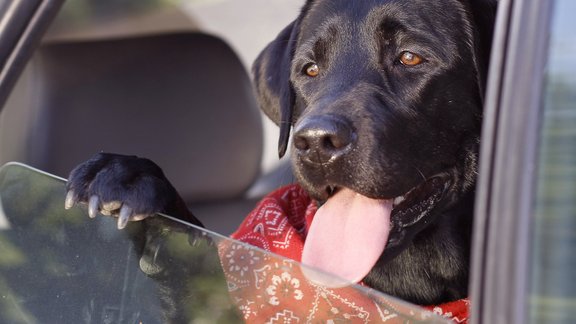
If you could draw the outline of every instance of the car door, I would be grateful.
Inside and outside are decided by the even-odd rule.
[[[546,1],[515,1],[500,1],[489,80],[483,134],[476,217],[471,297],[473,323],[573,323],[576,319],[576,280],[574,247],[576,243],[576,171],[575,167],[576,120],[575,116],[576,80],[576,38],[572,32],[576,26],[573,15],[576,10],[575,2],[568,0]]]

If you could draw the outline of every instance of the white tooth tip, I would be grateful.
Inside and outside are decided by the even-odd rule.
[[[396,198],[395,198],[393,202],[393,206],[396,206],[403,202],[405,199],[405,197],[404,196],[400,196]]]

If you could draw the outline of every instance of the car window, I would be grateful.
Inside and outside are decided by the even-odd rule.
[[[255,323],[274,318],[300,318],[300,321],[336,322],[340,321],[409,323],[446,323],[444,319],[424,310],[362,286],[345,284],[335,277],[327,280],[340,283],[336,289],[309,282],[304,273],[311,270],[298,263],[165,216],[158,216],[143,222],[132,223],[124,230],[117,230],[112,217],[89,218],[83,208],[64,209],[65,184],[64,180],[20,164],[10,164],[0,169],[0,323],[164,323],[168,318],[178,323],[188,322],[233,323],[245,319]]]
[[[531,267],[529,310],[531,323],[576,323],[576,252],[576,176],[576,36],[573,32],[576,28],[576,22],[573,15],[576,11],[576,3],[572,0],[557,0],[554,8],[549,47],[547,74],[545,81],[539,165],[537,173],[537,192],[534,209],[531,255]]]

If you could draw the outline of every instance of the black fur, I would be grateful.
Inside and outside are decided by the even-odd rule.
[[[364,282],[374,288],[418,304],[435,304],[466,297],[467,290],[470,238],[484,90],[496,4],[494,0],[385,0],[363,1],[337,0],[311,0],[306,3],[297,19],[284,29],[256,60],[253,70],[256,90],[263,111],[280,126],[279,155],[283,156],[288,147],[291,127],[293,131],[292,163],[298,182],[315,198],[322,201],[344,186],[371,198],[389,199],[406,195],[406,200],[395,208],[392,217],[392,228],[387,248]],[[113,155],[100,155],[78,167],[71,173],[68,187],[74,194],[75,201],[87,201],[94,195],[101,196],[101,203],[114,200],[131,202],[136,215],[150,215],[156,212],[166,212],[190,221],[196,220],[184,207],[181,199],[156,166],[147,160]],[[422,56],[422,63],[415,66],[403,65],[399,59],[404,50]],[[319,66],[319,74],[313,78],[304,73],[312,62]],[[133,187],[144,199],[134,198]]]
[[[291,24],[260,55],[253,68],[257,90],[262,108],[281,128],[280,155],[283,154],[289,126],[294,125],[293,167],[299,182],[318,200],[325,200],[335,188],[346,187],[372,198],[395,198],[433,179],[445,189],[427,185],[421,190],[441,193],[432,210],[425,213],[422,208],[410,209],[417,201],[394,210],[393,231],[387,248],[377,265],[364,281],[372,287],[419,304],[433,304],[465,297],[467,292],[470,233],[482,111],[483,93],[495,8],[495,1],[440,0],[436,1],[308,1],[298,19]],[[424,63],[412,67],[401,64],[398,58],[403,51],[411,51],[423,57]],[[319,76],[311,77],[303,72],[311,62],[320,67]],[[429,198],[426,193],[420,193],[423,199]]]

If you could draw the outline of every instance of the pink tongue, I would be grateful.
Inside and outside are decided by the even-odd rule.
[[[350,282],[359,283],[368,273],[377,261],[384,249],[387,241],[390,228],[390,216],[392,208],[392,200],[379,200],[368,198],[348,189],[341,189],[324,204],[316,213],[305,241],[302,258],[302,263],[307,265],[335,275]]]

